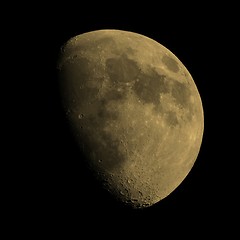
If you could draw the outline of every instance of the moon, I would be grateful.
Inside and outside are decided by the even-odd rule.
[[[91,169],[104,188],[108,190],[114,197],[122,203],[133,208],[143,208],[152,206],[171,194],[182,182],[187,176],[194,164],[199,153],[203,137],[204,119],[202,101],[196,85],[191,75],[182,62],[168,49],[153,39],[135,32],[111,29],[104,29],[84,33],[70,39],[61,47],[57,65],[60,90],[63,107],[73,134]]]

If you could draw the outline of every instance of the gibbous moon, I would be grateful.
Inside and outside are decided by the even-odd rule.
[[[90,167],[104,187],[119,201],[134,208],[142,208],[151,206],[166,197],[178,187],[188,174],[196,161],[202,142],[204,123],[203,109],[200,95],[192,77],[181,61],[168,49],[154,40],[134,32],[118,30],[98,30],[85,33],[71,38],[61,49],[58,64],[59,81],[62,100],[73,134]]]

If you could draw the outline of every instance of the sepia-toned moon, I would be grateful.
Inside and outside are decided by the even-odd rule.
[[[154,40],[137,33],[119,30],[98,30],[79,35],[72,38],[61,48],[58,64],[59,81],[63,106],[66,112],[72,130],[80,149],[85,156],[91,169],[95,173],[97,178],[110,193],[121,202],[135,208],[142,208],[151,206],[166,197],[178,187],[191,170],[196,160],[201,147],[204,125],[203,109],[200,95],[191,75],[181,61],[168,49]]]

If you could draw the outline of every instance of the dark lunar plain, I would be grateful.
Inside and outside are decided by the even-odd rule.
[[[120,234],[126,238],[133,236],[137,237],[147,232],[147,239],[151,239],[151,233],[159,239],[166,234],[170,235],[174,233],[194,239],[195,234],[205,236],[209,232],[215,233],[223,230],[229,218],[232,193],[231,186],[227,181],[230,171],[231,154],[224,151],[227,131],[224,125],[231,111],[225,104],[225,92],[227,74],[224,73],[225,60],[220,58],[224,50],[222,38],[229,34],[220,15],[205,8],[198,14],[195,8],[191,11],[186,9],[182,14],[169,11],[158,12],[146,15],[122,11],[110,14],[111,10],[96,14],[84,8],[78,11],[67,10],[63,13],[53,9],[45,12],[44,7],[42,12],[29,11],[27,19],[17,23],[14,30],[19,31],[17,45],[20,51],[16,72],[21,85],[24,89],[21,95],[23,101],[17,108],[16,117],[20,118],[19,125],[20,131],[15,140],[19,144],[17,153],[23,155],[14,166],[18,176],[13,185],[10,218],[19,227],[19,231],[32,231],[34,236],[48,231],[59,236],[63,233],[75,234],[80,238],[87,233],[87,240],[95,233],[99,236],[113,239]],[[70,38],[82,33],[100,29],[115,29],[131,31],[150,37],[165,46],[179,58],[191,74],[200,94],[203,105],[204,115],[204,132],[201,148],[197,159],[191,171],[177,189],[158,203],[148,208],[142,209],[130,209],[118,203],[105,191],[98,184],[91,175],[84,164],[83,159],[72,137],[61,106],[58,85],[56,66],[60,47]]]

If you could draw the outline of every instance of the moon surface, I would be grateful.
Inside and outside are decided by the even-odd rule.
[[[196,160],[201,147],[204,125],[203,109],[200,95],[192,77],[181,61],[168,49],[154,40],[140,34],[128,31],[106,29],[88,32],[71,38],[61,49],[57,69],[58,67],[60,89],[63,106],[73,133],[81,151],[85,156],[89,165],[102,185],[119,201],[134,208],[140,208],[149,207],[166,197],[178,187],[191,170]]]

